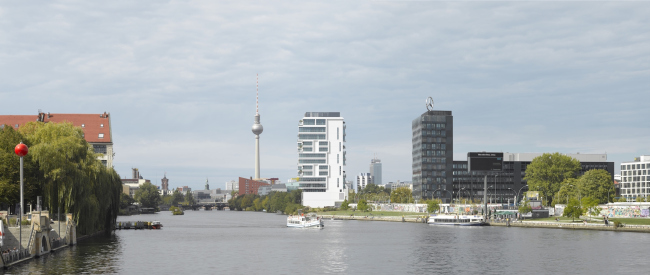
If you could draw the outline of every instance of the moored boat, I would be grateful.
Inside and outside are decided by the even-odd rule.
[[[296,228],[323,228],[324,226],[323,220],[314,213],[310,213],[306,215],[304,214],[295,215],[291,215],[287,217],[287,227]]]
[[[152,221],[151,224],[151,228],[154,229],[161,229],[162,225],[160,221]]]
[[[468,226],[481,226],[487,224],[482,216],[474,215],[431,215],[428,220],[428,224],[433,225],[447,225]]]

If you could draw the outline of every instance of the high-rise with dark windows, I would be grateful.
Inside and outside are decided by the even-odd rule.
[[[432,110],[424,113],[412,121],[412,168],[413,196],[415,199],[440,198],[445,202],[450,202],[453,188],[452,182],[453,146],[453,117],[451,111],[444,111]]]

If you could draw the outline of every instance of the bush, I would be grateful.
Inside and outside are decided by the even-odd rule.
[[[624,227],[624,224],[621,222],[617,220],[615,220],[614,223],[614,227],[617,228]]]

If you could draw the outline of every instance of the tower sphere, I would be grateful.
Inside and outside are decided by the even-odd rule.
[[[263,126],[261,124],[257,123],[252,126],[252,131],[255,135],[259,135],[260,134],[263,132]]]

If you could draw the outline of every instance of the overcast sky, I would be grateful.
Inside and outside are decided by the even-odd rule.
[[[367,170],[374,153],[383,162],[383,181],[411,180],[411,121],[426,111],[425,98],[433,97],[436,109],[454,112],[454,159],[465,160],[467,151],[606,153],[619,172],[619,163],[650,152],[650,2],[548,2],[334,1],[4,1],[0,3],[0,114],[36,115],[39,109],[53,113],[111,113],[116,170],[123,177],[130,177],[130,167],[138,167],[144,177],[159,185],[165,171],[172,187],[184,186],[202,189],[207,177],[212,188],[223,188],[226,181],[254,175],[254,136],[251,131],[255,112],[256,74],[259,74],[260,112],[264,131],[261,137],[261,177],[278,177],[284,182],[297,174],[297,122],[309,111],[341,112],[347,124],[347,179]]]

